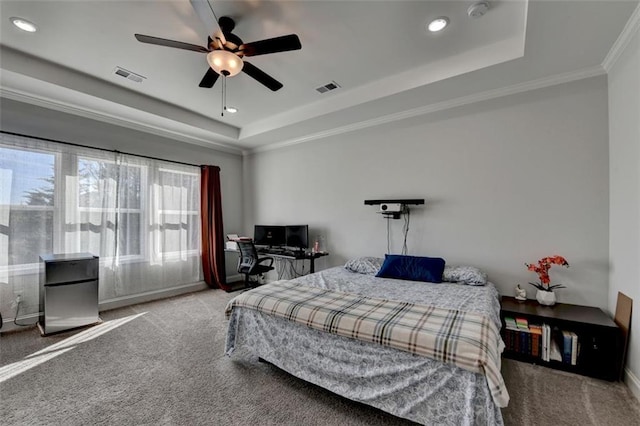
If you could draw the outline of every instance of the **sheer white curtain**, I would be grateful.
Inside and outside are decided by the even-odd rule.
[[[0,310],[8,306],[16,292],[24,293],[27,311],[37,312],[38,296],[38,258],[40,254],[88,252],[100,256],[100,301],[158,290],[195,282],[201,279],[199,197],[200,168],[128,155],[43,141],[0,133],[0,297]]]
[[[162,283],[190,283],[201,280],[200,234],[200,168],[125,155],[121,155],[120,160],[122,170],[127,170],[129,174],[137,174],[136,170],[143,170],[142,188],[140,204],[146,206],[140,214],[137,209],[138,200],[133,197],[127,199],[127,210],[120,209],[127,216],[120,222],[129,226],[119,226],[119,240],[118,249],[122,254],[140,251],[144,253],[145,263],[134,268],[122,264],[120,278],[129,283],[128,287],[134,286],[137,293],[154,290]],[[140,247],[130,245],[136,239],[131,236],[138,233],[138,226],[143,231]],[[129,185],[136,179],[127,179]],[[127,190],[130,195],[135,192]]]

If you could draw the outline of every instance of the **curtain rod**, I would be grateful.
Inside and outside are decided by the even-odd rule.
[[[196,167],[203,167],[200,165],[194,164],[173,160],[168,160],[160,158],[145,155],[135,154],[109,149],[89,146],[76,143],[69,142],[46,138],[39,137],[17,133],[0,130],[0,133],[8,135],[16,136],[35,139],[44,141],[57,143],[67,145],[93,149],[103,151],[117,153],[139,157],[154,160],[169,162],[184,165]]]

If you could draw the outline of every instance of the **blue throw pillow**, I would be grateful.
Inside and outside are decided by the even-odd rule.
[[[384,278],[390,278],[406,280],[419,281],[438,283],[442,283],[442,277],[445,265],[445,260],[441,258],[437,258],[395,255],[385,255],[385,261],[376,276]]]

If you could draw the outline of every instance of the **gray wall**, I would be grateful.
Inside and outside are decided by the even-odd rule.
[[[609,73],[609,119],[610,159],[610,260],[611,268],[608,306],[611,313],[615,311],[617,292],[622,292],[633,299],[635,304],[635,312],[632,319],[632,332],[629,348],[627,365],[628,371],[627,382],[640,400],[640,312],[638,308],[640,301],[640,67],[640,29],[636,31],[630,42]]]
[[[312,235],[324,234],[331,255],[324,260],[324,266],[339,265],[349,258],[364,255],[383,256],[386,250],[386,221],[375,212],[375,207],[362,205],[366,198],[426,198],[426,206],[412,208],[408,244],[410,255],[443,256],[449,264],[471,264],[485,269],[503,294],[513,295],[516,283],[524,284],[530,298],[535,296],[534,288],[525,283],[538,280],[534,273],[526,271],[524,263],[555,254],[566,256],[571,268],[552,267],[551,280],[569,287],[557,292],[559,301],[605,307],[608,299],[608,221],[609,209],[607,99],[607,79],[601,76],[488,101],[333,137],[307,144],[254,154],[245,158],[245,232],[250,235],[253,224],[310,223]],[[391,222],[392,252],[400,252],[402,220]]]
[[[196,164],[218,165],[221,169],[221,182],[225,233],[236,233],[242,226],[242,156],[218,151],[197,145],[193,145],[143,132],[98,121],[7,99],[0,97],[0,128],[5,131],[81,144],[101,148],[111,149],[134,154],[147,155],[163,159]],[[227,276],[235,275],[235,264],[232,258],[227,261]]]

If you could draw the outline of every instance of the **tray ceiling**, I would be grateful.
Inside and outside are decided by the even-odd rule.
[[[527,81],[599,65],[634,10],[635,2],[589,1],[546,2],[530,1],[490,1],[491,8],[482,18],[472,19],[467,16],[469,1],[210,1],[217,16],[232,16],[236,21],[235,33],[246,42],[293,33],[300,35],[302,50],[252,57],[251,62],[284,84],[284,88],[274,93],[244,74],[227,79],[227,104],[238,108],[239,112],[221,117],[221,83],[208,90],[197,86],[208,67],[205,54],[139,43],[133,36],[135,32],[204,46],[213,28],[205,23],[214,19],[186,0],[162,1],[93,1],[80,2],[52,1],[1,1],[0,10],[2,17],[0,58],[2,95],[99,118],[115,120],[163,131],[190,142],[241,149],[253,149],[290,140],[302,140],[340,126],[383,117],[402,111]],[[12,15],[27,18],[39,27],[35,34],[24,33],[7,22]],[[448,16],[451,24],[442,33],[427,33],[424,25],[437,16]],[[146,77],[140,84],[116,75],[114,71],[118,66]],[[317,93],[316,88],[335,80],[342,88],[323,94]]]

